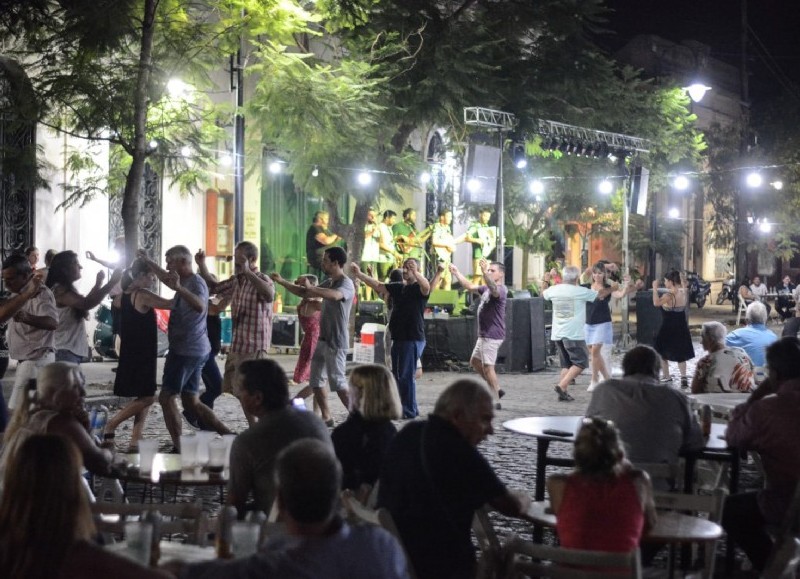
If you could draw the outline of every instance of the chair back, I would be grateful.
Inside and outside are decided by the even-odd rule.
[[[642,570],[639,549],[626,553],[614,553],[563,548],[533,543],[514,537],[506,541],[505,548],[508,555],[506,572],[505,576],[509,578],[528,577],[546,577],[550,579],[616,579],[627,578],[638,579],[642,577]]]
[[[202,546],[206,546],[209,527],[207,515],[203,511],[202,502],[199,498],[195,503],[150,503],[142,504],[99,502],[91,503],[90,507],[95,519],[95,524],[99,532],[108,538],[124,535],[124,529],[126,521],[137,520],[145,513],[149,511],[157,511],[162,517],[160,531],[161,536],[169,536],[178,534],[187,536],[185,542]]]
[[[745,300],[740,297],[742,296],[738,296],[738,306],[737,311],[736,326],[739,326],[741,317],[746,314],[747,304]]]
[[[687,512],[695,516],[705,515],[708,520],[717,524],[721,523],[723,508],[726,492],[722,489],[716,489],[713,493],[705,495],[654,491],[654,501],[657,510],[663,510]],[[704,579],[713,579],[716,555],[716,540],[705,546],[703,575]]]
[[[485,505],[475,511],[472,523],[472,529],[475,536],[481,553],[478,562],[476,578],[481,579],[502,576],[505,554],[503,547],[489,516],[491,509],[490,505]]]

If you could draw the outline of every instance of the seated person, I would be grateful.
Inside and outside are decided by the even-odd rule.
[[[276,491],[281,520],[286,524],[287,535],[268,540],[255,555],[233,561],[217,560],[188,565],[181,570],[179,565],[170,565],[185,579],[254,579],[270,577],[281,578],[356,579],[405,579],[408,575],[407,564],[401,548],[396,539],[383,529],[372,525],[350,526],[339,517],[338,512],[342,475],[341,468],[330,446],[314,439],[297,440],[285,448],[278,456],[275,467]]]
[[[738,289],[738,299],[744,301],[745,305],[748,305],[753,302],[758,300],[757,296],[754,295],[750,288],[751,284],[749,277],[745,276],[742,281]]]
[[[493,396],[485,385],[472,379],[460,379],[446,388],[439,397],[429,419],[409,422],[393,440],[386,455],[379,481],[378,506],[387,508],[393,517],[411,563],[419,579],[461,579],[475,576],[475,551],[471,539],[471,525],[475,510],[488,503],[505,515],[521,517],[527,510],[531,500],[523,494],[511,491],[501,482],[487,461],[475,447],[493,432],[492,423],[494,415]]]
[[[799,337],[800,331],[800,308],[796,308],[794,312],[794,316],[787,320],[784,324],[781,337]]]
[[[32,403],[21,404],[15,412],[5,435],[5,442],[0,460],[0,471],[4,470],[12,459],[15,452],[25,439],[33,434],[58,434],[69,438],[77,447],[81,454],[83,466],[91,473],[104,476],[111,473],[113,454],[104,447],[112,446],[113,442],[98,444],[97,440],[90,434],[89,416],[85,408],[84,377],[78,365],[64,362],[53,362],[40,370],[36,384],[36,397]]]
[[[777,299],[776,310],[784,321],[788,319],[794,315],[795,301],[793,297],[795,289],[795,285],[791,283],[791,279],[789,275],[783,276],[782,284],[777,289],[778,295]]]
[[[331,434],[334,449],[343,469],[343,488],[359,491],[364,484],[366,493],[376,482],[389,444],[398,431],[391,420],[398,420],[402,414],[396,383],[391,373],[383,365],[360,365],[353,369],[349,377],[350,395],[350,414],[346,421],[337,426]]]
[[[701,338],[703,348],[709,353],[698,361],[691,387],[692,394],[735,392],[750,392],[754,384],[754,365],[744,350],[734,347],[726,347],[725,342],[727,331],[724,325],[718,322],[707,322],[702,325]]]
[[[77,577],[113,577],[117,579],[153,579],[171,577],[167,573],[147,568],[106,550],[90,541],[96,532],[87,496],[81,478],[81,454],[67,436],[34,434],[27,437],[19,446],[5,473],[2,498],[0,502],[0,567],[3,577],[27,578],[40,577],[72,578]]]
[[[726,434],[727,444],[743,451],[756,451],[761,456],[766,484],[763,490],[732,495],[725,500],[722,525],[728,534],[746,553],[756,571],[763,570],[774,544],[765,527],[781,525],[800,477],[800,421],[796,420],[800,412],[800,341],[795,337],[787,337],[767,346],[766,357],[769,376],[750,396],[746,402],[738,406],[732,411]]]
[[[768,314],[764,304],[760,302],[752,302],[747,308],[745,313],[746,327],[737,329],[727,334],[725,344],[730,347],[738,347],[744,350],[756,367],[763,367],[765,363],[765,348],[772,343],[777,340],[777,336],[770,330],[765,325],[768,318]]]
[[[311,412],[296,408],[291,404],[286,373],[275,361],[268,359],[243,361],[237,373],[236,391],[245,410],[258,418],[258,422],[237,436],[232,445],[230,463],[230,473],[227,502],[236,507],[241,518],[246,512],[248,498],[252,495],[255,509],[270,513],[275,496],[274,487],[274,463],[279,452],[293,442],[305,438],[315,438],[330,446],[330,434],[321,419]]]
[[[611,422],[598,418],[585,418],[576,437],[573,454],[576,467],[572,473],[552,474],[546,481],[553,511],[557,517],[557,528],[560,545],[567,548],[625,553],[637,548],[642,534],[654,524],[656,517],[651,484],[647,473],[633,468],[625,458],[618,432]]]
[[[595,388],[585,414],[613,421],[620,432],[628,459],[634,463],[660,463],[675,464],[682,453],[699,450],[706,445],[686,394],[659,381],[661,358],[650,346],[639,345],[628,351],[622,359],[623,378],[603,381]],[[654,487],[666,490],[665,482],[656,480]]]
[[[749,287],[751,294],[755,300],[761,301],[765,306],[768,316],[771,311],[771,306],[767,302],[768,289],[766,285],[761,283],[760,277],[755,275],[752,283]]]

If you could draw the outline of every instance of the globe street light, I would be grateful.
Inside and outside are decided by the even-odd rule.
[[[694,83],[689,86],[685,88],[693,102],[697,103],[701,101],[704,97],[707,91],[711,90],[711,87],[705,85],[701,83]]]

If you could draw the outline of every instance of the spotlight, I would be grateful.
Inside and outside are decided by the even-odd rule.
[[[430,173],[426,172],[423,172],[420,176],[420,181],[423,185],[427,185],[430,181],[431,177]]]
[[[761,186],[763,182],[763,177],[757,172],[750,172],[746,177],[746,182],[747,186],[753,188],[757,188]]]
[[[535,196],[541,195],[544,191],[544,185],[542,181],[538,180],[533,180],[529,185],[529,191]]]
[[[318,177],[319,175],[319,170],[317,165],[315,165],[312,170],[311,175],[314,177]]]
[[[568,140],[564,139],[560,143],[558,147],[558,150],[563,153],[567,153],[568,147],[569,149],[570,144]]]
[[[523,144],[514,144],[512,150],[512,154],[515,165],[517,169],[524,169],[527,165],[527,160],[525,152],[525,148]]]
[[[673,187],[677,190],[681,191],[685,191],[689,186],[689,182],[688,178],[684,175],[678,175],[673,182]]]
[[[358,174],[357,179],[358,183],[363,186],[366,186],[372,183],[372,176],[368,171],[363,171]]]
[[[467,183],[467,187],[468,191],[474,194],[478,192],[481,188],[481,184],[479,180],[475,178],[470,178]]]
[[[670,208],[668,212],[668,216],[672,219],[676,219],[680,216],[680,212],[677,208],[673,207],[674,208]]]
[[[609,150],[608,145],[604,142],[598,142],[595,146],[595,152],[594,154],[595,158],[607,158],[609,154]]]
[[[605,179],[599,183],[598,189],[601,194],[607,195],[612,193],[613,189],[613,184],[607,179]]]
[[[274,174],[278,174],[281,172],[282,166],[281,168],[281,163],[278,161],[272,161],[269,165],[268,169],[269,169],[270,173]]]
[[[543,146],[546,150],[551,151],[555,150],[558,148],[559,142],[557,138],[553,137],[549,139],[545,139]]]
[[[762,233],[770,233],[772,230],[772,224],[767,221],[765,217],[759,224],[759,231]]]
[[[777,180],[769,184],[776,190],[780,190],[783,188],[783,184],[782,181],[778,180]]]

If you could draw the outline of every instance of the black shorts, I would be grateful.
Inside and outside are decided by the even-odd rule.
[[[588,352],[584,340],[577,340],[562,339],[554,341],[558,350],[561,368],[569,368],[573,366],[577,366],[585,370],[588,366]]]

